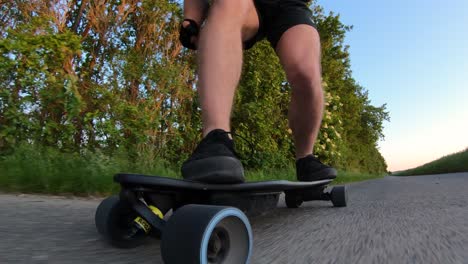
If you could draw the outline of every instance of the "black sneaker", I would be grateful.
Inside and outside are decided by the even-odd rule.
[[[219,129],[215,129],[207,134],[198,145],[188,160],[184,162],[181,169],[183,177],[186,179],[208,183],[225,184],[244,183],[244,172],[243,167],[234,150],[234,141],[228,137],[229,132]]]
[[[307,156],[296,161],[296,169],[297,177],[298,181],[315,181],[327,179],[335,179],[337,175],[337,171],[333,168],[322,163],[312,154]]]

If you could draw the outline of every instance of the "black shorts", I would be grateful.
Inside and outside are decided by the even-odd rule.
[[[256,35],[252,38],[244,43],[244,49],[249,49],[257,42],[266,37],[273,48],[275,48],[283,33],[293,26],[301,24],[306,24],[315,28],[315,25],[312,20],[312,12],[308,6],[307,1],[301,0],[253,0],[259,17],[259,29]]]

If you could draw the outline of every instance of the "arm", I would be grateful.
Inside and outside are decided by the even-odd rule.
[[[198,36],[200,28],[200,26],[204,21],[207,15],[209,7],[209,3],[208,0],[184,0],[184,16],[185,18],[181,25],[179,38],[183,46],[184,46],[190,49],[197,49]]]
[[[198,25],[201,25],[205,19],[207,15],[209,7],[209,3],[208,0],[184,0],[184,17],[187,19],[191,19],[197,22]]]

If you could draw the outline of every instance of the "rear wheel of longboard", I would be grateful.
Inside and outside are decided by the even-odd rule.
[[[285,196],[285,202],[288,208],[297,208],[301,206],[303,202],[302,198],[300,195],[293,193],[286,193]]]
[[[347,195],[346,191],[345,186],[335,186],[337,187],[333,187],[330,194],[333,206],[338,207],[346,207],[347,203]]]
[[[186,205],[176,210],[165,226],[162,233],[161,248],[161,254],[165,263],[198,263],[202,264],[211,263],[223,263],[227,264],[248,263],[252,247],[252,232],[250,224],[244,213],[236,208],[229,207],[198,205]]]
[[[136,212],[131,208],[129,204],[119,199],[119,197],[114,195],[107,198],[100,203],[96,211],[95,218],[95,222],[98,232],[112,245],[121,248],[133,248],[143,244],[146,240],[148,236],[136,233],[134,227],[134,221],[138,216]]]

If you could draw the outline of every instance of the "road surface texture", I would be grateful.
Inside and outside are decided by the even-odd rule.
[[[348,185],[349,204],[348,208],[332,208],[329,202],[318,201],[308,202],[298,209],[287,209],[282,201],[278,209],[250,219],[254,230],[254,250],[251,263],[429,263],[468,263],[468,173],[411,177],[386,177],[382,179]],[[125,250],[111,248],[99,238],[94,225],[94,213],[100,199],[67,198],[44,196],[0,194],[0,263],[139,263],[162,263],[158,240],[137,249]]]

